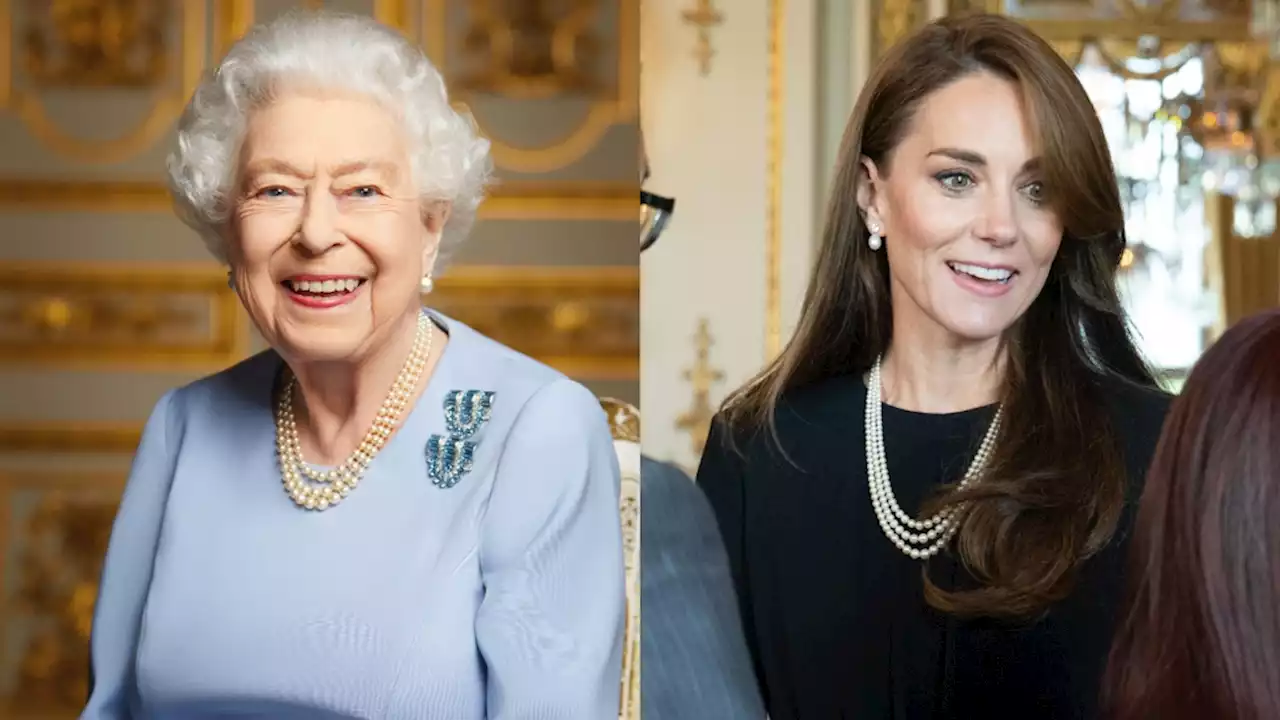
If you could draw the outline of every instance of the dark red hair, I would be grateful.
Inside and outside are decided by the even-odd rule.
[[[1131,548],[1131,592],[1120,619],[1103,690],[1103,703],[1109,720],[1274,720],[1280,717],[1280,309],[1246,318],[1228,330],[1197,363],[1168,416],[1142,496]]]

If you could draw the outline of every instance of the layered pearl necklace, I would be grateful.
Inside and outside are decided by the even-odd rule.
[[[383,447],[395,429],[419,381],[431,352],[433,339],[432,321],[426,313],[420,313],[410,354],[377,414],[371,428],[354,452],[335,468],[325,471],[316,470],[307,464],[303,458],[295,418],[294,399],[295,377],[289,372],[280,394],[276,415],[276,442],[285,492],[302,509],[322,511],[338,504],[356,487],[372,460]]]
[[[878,357],[869,375],[865,414],[866,438],[866,456],[871,499],[880,525],[887,538],[905,554],[914,559],[927,559],[938,553],[951,539],[958,529],[962,507],[949,507],[926,519],[918,520],[907,515],[898,504],[890,482],[884,441],[881,396],[881,358]],[[967,487],[985,466],[992,451],[1001,421],[1001,410],[997,409],[979,449],[960,483],[961,488]]]

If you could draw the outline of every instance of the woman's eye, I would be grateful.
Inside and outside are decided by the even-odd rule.
[[[370,198],[375,197],[380,194],[377,188],[372,186],[361,186],[351,190],[350,195],[361,198]]]
[[[1043,184],[1037,181],[1029,184],[1024,188],[1024,192],[1030,200],[1038,204],[1045,202],[1046,198],[1046,192]]]
[[[946,188],[950,190],[962,190],[967,189],[973,185],[973,178],[966,173],[952,172],[948,172],[937,176],[938,181]]]
[[[289,190],[285,188],[277,186],[270,186],[259,190],[255,195],[258,197],[269,198],[277,198],[286,197],[292,193]]]

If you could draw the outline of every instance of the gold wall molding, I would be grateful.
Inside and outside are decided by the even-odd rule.
[[[525,173],[544,173],[564,168],[579,160],[596,147],[610,127],[633,122],[638,116],[639,74],[639,0],[618,0],[617,57],[617,88],[615,97],[593,99],[585,117],[577,127],[562,138],[543,147],[521,147],[486,132],[478,117],[481,130],[492,144],[492,152],[496,165],[504,169]],[[453,79],[448,68],[449,13],[447,0],[424,0],[421,22],[420,36],[431,59],[446,78]]]
[[[146,117],[131,130],[116,138],[87,140],[68,134],[49,117],[40,96],[14,87],[11,58],[0,61],[0,107],[16,113],[37,141],[59,155],[84,164],[104,164],[117,163],[132,157],[152,146],[172,125],[198,84],[205,61],[206,0],[191,0],[182,4],[179,88],[158,92]],[[13,24],[12,0],[0,0],[0,45],[8,56],[17,45]]]
[[[768,0],[768,64],[766,162],[766,191],[767,195],[765,239],[765,350],[766,358],[770,360],[781,351],[781,276],[783,188],[785,78],[785,0]]]
[[[587,380],[635,380],[639,372],[639,268],[635,266],[597,267],[463,266],[452,269],[438,281],[436,291],[427,297],[425,302],[492,338],[576,378]]]
[[[167,70],[165,31],[171,5],[137,0],[131,2],[87,3],[70,0],[53,0],[45,3],[48,14],[45,23],[29,22],[23,37],[23,49],[28,78],[45,87],[150,87],[162,80]],[[29,6],[36,7],[37,3],[28,1]]]
[[[0,364],[38,365],[44,367],[219,369],[243,358],[247,348],[247,322],[236,296],[227,286],[225,270],[213,264],[117,264],[0,262]]]
[[[132,454],[139,444],[143,427],[142,423],[70,421],[50,421],[28,422],[7,421],[0,423],[0,454],[61,454],[66,453],[89,454]]]
[[[10,674],[4,685],[14,689],[0,700],[0,715],[12,718],[76,717],[87,695],[88,641],[101,567],[125,478],[124,473],[0,473],[0,574],[9,579],[0,595],[0,669]]]
[[[587,220],[636,222],[638,210],[638,183],[616,182],[513,181],[498,184],[480,208],[479,218],[494,220]],[[157,182],[105,181],[62,181],[34,179],[0,178],[0,210],[14,212],[48,211],[170,213],[173,208],[169,192],[164,184]]]
[[[724,22],[724,15],[714,6],[714,0],[696,0],[695,6],[682,12],[682,17],[685,22],[695,27],[696,31],[696,39],[693,55],[698,62],[701,74],[706,77],[711,71],[711,62],[716,54],[711,42],[711,30]]]
[[[515,99],[542,99],[568,95],[579,96],[593,94],[598,86],[586,64],[593,60],[600,44],[592,26],[599,9],[599,0],[572,0],[555,3],[545,0],[524,0],[520,3],[501,2],[497,0],[468,0],[468,25],[463,32],[465,38],[464,53],[483,58],[479,68],[465,74],[455,73],[454,86],[459,92],[473,92]],[[553,17],[552,4],[562,7],[563,17]]]

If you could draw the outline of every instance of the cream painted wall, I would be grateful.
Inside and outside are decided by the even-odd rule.
[[[692,54],[697,34],[681,17],[690,4],[682,0],[644,0],[641,27],[641,118],[653,174],[646,188],[677,199],[676,216],[660,241],[642,257],[641,391],[644,449],[649,455],[693,468],[697,462],[690,435],[676,427],[678,417],[690,408],[694,390],[682,373],[695,362],[694,335],[700,318],[706,318],[714,340],[709,363],[725,374],[712,388],[710,403],[716,407],[727,393],[757,372],[788,336],[798,315],[818,235],[827,179],[854,96],[860,50],[868,46],[869,33],[859,31],[869,13],[867,0],[745,0],[716,3],[725,21],[710,31],[715,55],[709,75],[703,76]],[[781,53],[770,53],[779,38]]]

